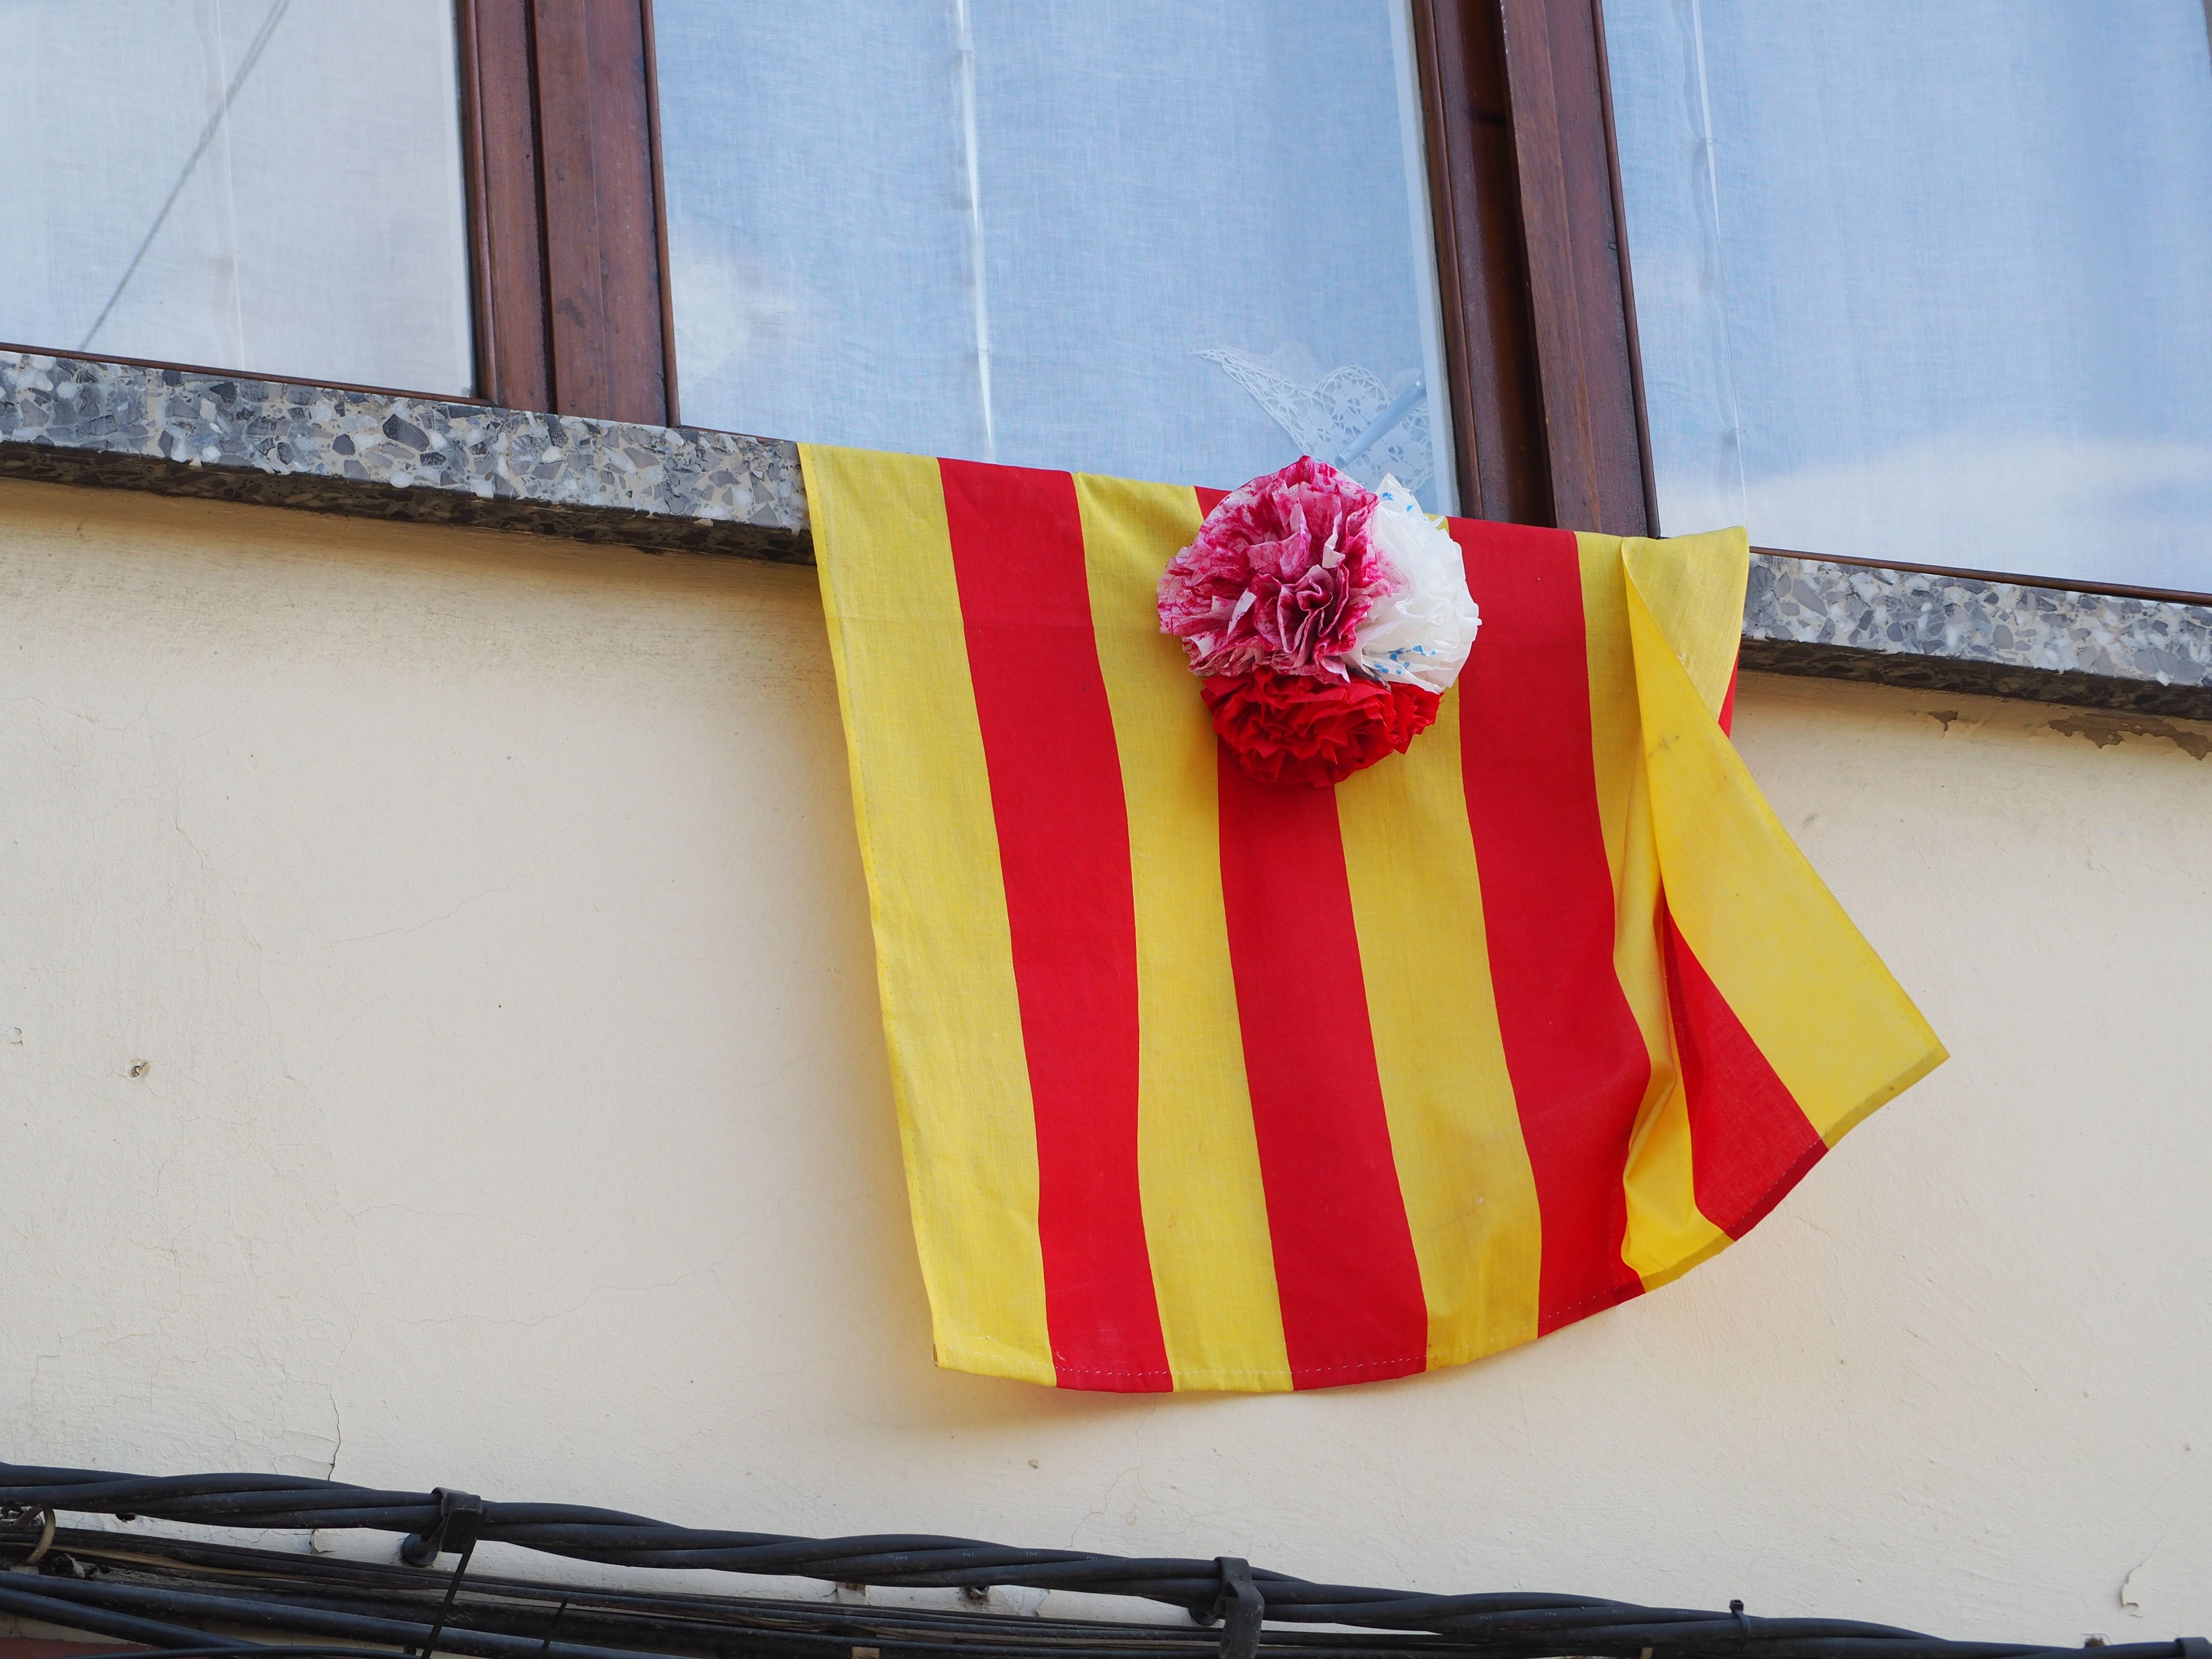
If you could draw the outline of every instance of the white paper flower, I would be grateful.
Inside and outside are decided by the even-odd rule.
[[[1405,587],[1394,598],[1378,599],[1358,626],[1347,667],[1377,681],[1414,684],[1441,695],[1464,667],[1480,626],[1480,612],[1467,587],[1463,559],[1458,546],[1394,477],[1385,476],[1378,492],[1380,501],[1369,526],[1375,544],[1404,577]]]

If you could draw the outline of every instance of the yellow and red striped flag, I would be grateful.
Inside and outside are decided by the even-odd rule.
[[[1219,492],[811,446],[802,459],[842,705],[912,1210],[941,1364],[1066,1387],[1125,1391],[1325,1388],[1459,1363],[1534,1338],[1665,1282],[1743,1236],[1848,1129],[1945,1057],[1932,1032],[1786,835],[1724,735],[1748,560],[1741,531],[1654,542],[1452,520],[1483,628],[1431,732],[1332,790],[1254,782],[1219,748],[1179,643],[1159,631],[1156,586]]]

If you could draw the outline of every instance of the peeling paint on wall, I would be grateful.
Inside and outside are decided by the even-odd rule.
[[[2083,711],[2047,721],[2049,730],[2065,735],[2081,737],[2100,748],[2117,745],[2130,736],[2164,739],[2199,762],[2212,755],[2212,726],[2160,719]]]

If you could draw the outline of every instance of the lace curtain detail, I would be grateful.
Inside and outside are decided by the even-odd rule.
[[[1413,494],[1425,496],[1435,473],[1425,382],[1415,371],[1402,371],[1388,385],[1370,368],[1359,366],[1338,367],[1309,387],[1243,354],[1219,346],[1199,351],[1197,356],[1217,364],[1307,453],[1325,460],[1372,489],[1388,472]]]

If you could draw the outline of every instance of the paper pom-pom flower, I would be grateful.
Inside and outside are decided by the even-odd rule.
[[[1435,720],[1439,699],[1464,666],[1480,622],[1457,546],[1393,478],[1385,477],[1380,496],[1309,456],[1226,495],[1206,519],[1195,540],[1171,560],[1158,587],[1162,630],[1182,640],[1216,731],[1248,774],[1263,781],[1329,786],[1407,746]]]

